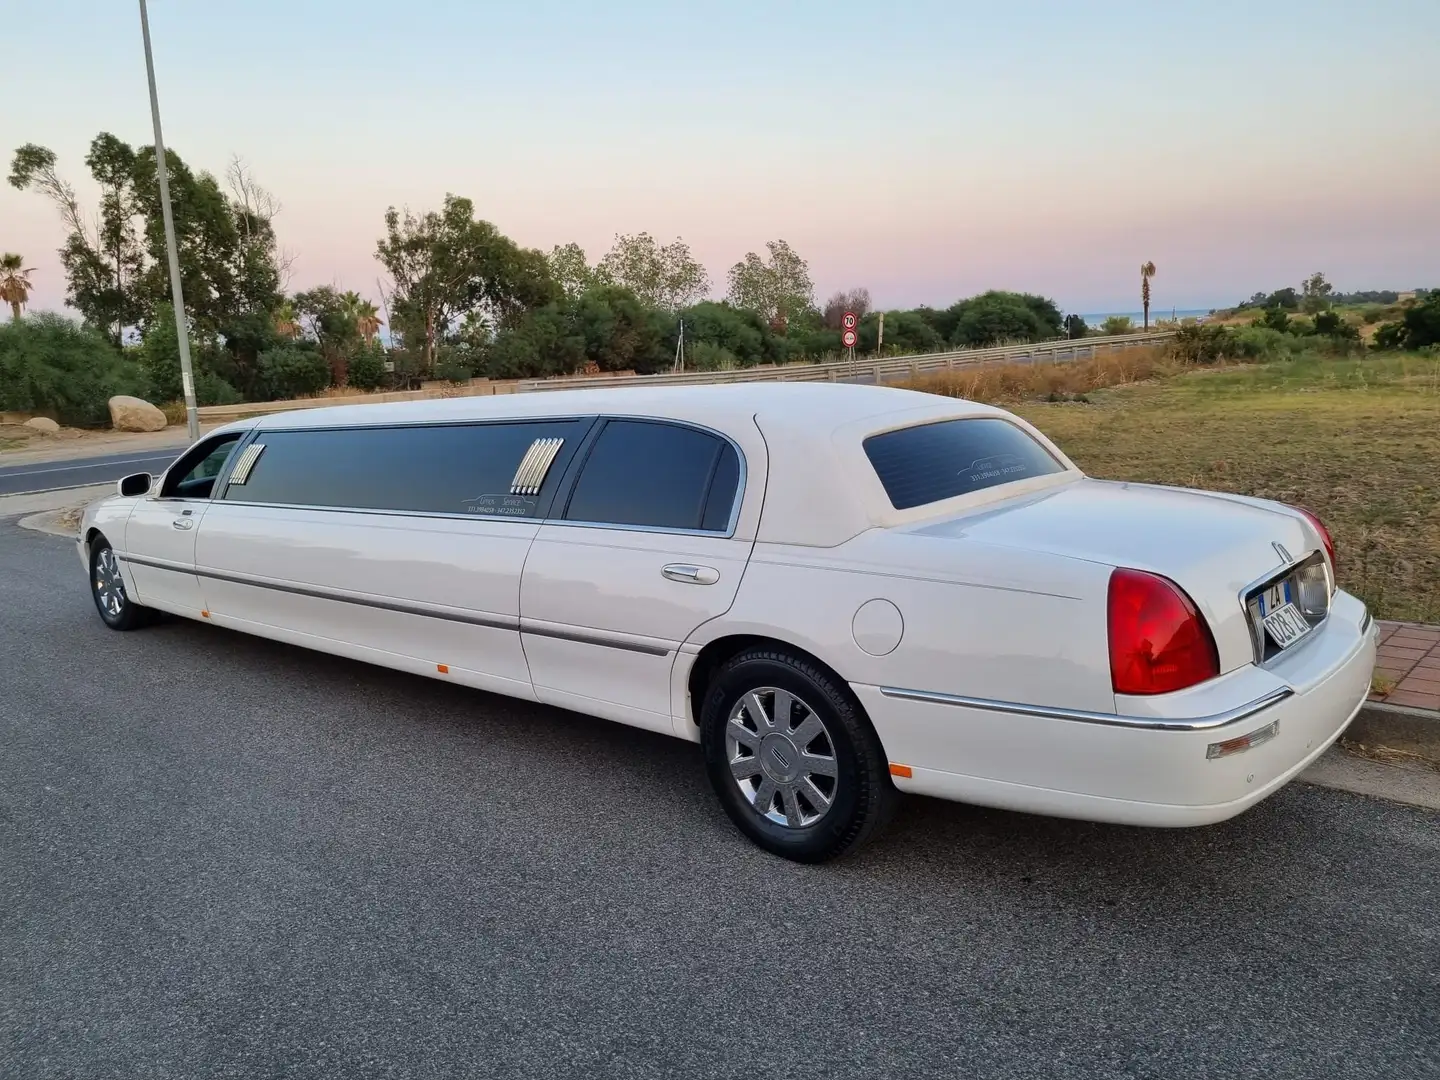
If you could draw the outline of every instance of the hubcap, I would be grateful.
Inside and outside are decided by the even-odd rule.
[[[737,787],[756,812],[776,824],[797,828],[814,824],[828,812],[834,801],[839,780],[834,745],[822,720],[807,704],[784,689],[762,686],[743,695],[732,710],[726,725],[726,751],[731,772]]]
[[[118,568],[118,562],[112,549],[107,547],[101,550],[96,559],[94,588],[97,600],[103,612],[112,618],[118,617],[122,612],[126,599],[123,579]]]

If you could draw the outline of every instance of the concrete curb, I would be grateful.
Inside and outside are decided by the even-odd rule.
[[[32,516],[49,511],[60,511],[84,506],[115,491],[113,482],[88,486],[59,489],[42,492],[0,496],[0,518],[5,518],[28,515]]]
[[[1440,714],[1427,710],[1370,701],[1363,707],[1342,737],[1346,741],[1368,747],[1378,747],[1413,754],[1434,764],[1440,765]]]
[[[77,538],[77,531],[75,526],[61,522],[60,518],[75,507],[41,512],[20,519],[17,524],[23,528],[73,540]]]

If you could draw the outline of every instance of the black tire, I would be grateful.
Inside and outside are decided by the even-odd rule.
[[[712,787],[733,823],[761,848],[792,861],[815,864],[838,857],[866,843],[884,827],[899,801],[879,739],[847,687],[818,665],[780,648],[757,647],[740,653],[723,666],[708,687],[701,710],[702,746]],[[744,698],[763,687],[792,694],[802,705],[786,708],[793,718],[815,714],[825,731],[799,749],[833,756],[834,781],[828,792],[829,776],[812,776],[813,786],[831,801],[814,822],[803,822],[805,813],[816,814],[817,808],[779,790],[770,805],[772,814],[785,816],[788,822],[778,822],[757,808],[756,801],[764,798],[764,783],[797,784],[774,766],[773,749],[794,750],[796,744],[777,740],[764,760],[761,740],[748,730],[749,704],[740,721],[747,729],[727,736],[732,716]],[[754,750],[737,740],[733,747],[737,762],[754,759],[751,777],[738,781],[733,771],[731,738],[738,734],[754,742]],[[760,694],[761,708],[775,711],[775,695]],[[791,805],[798,806],[801,824],[789,824]],[[806,723],[795,719],[793,733],[800,733]],[[799,799],[811,798],[802,787]],[[767,730],[779,734],[779,726]]]
[[[107,572],[106,559],[110,560],[109,570],[113,570],[113,550],[104,535],[97,535],[90,545],[90,586],[96,609],[106,626],[116,631],[128,631],[150,624],[154,612],[134,602],[128,595],[118,574]],[[111,582],[113,589],[106,587]]]

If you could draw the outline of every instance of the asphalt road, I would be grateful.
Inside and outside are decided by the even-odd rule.
[[[163,451],[140,453],[133,452],[78,459],[22,464],[0,467],[0,495],[20,494],[110,482],[132,473],[146,471],[158,473],[170,465],[184,448],[178,447]]]
[[[695,749],[674,740],[183,622],[123,635],[102,628],[71,544],[0,523],[0,1058],[2,1077],[761,1077],[1248,1078],[1434,1078],[1440,1071],[1440,815],[1296,784],[1235,821],[1202,830],[1152,831],[1071,823],[912,799],[879,842],[846,861],[809,869],[769,858],[739,837],[710,797]]]

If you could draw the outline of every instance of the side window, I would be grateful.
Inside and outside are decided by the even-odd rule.
[[[214,481],[240,436],[238,432],[197,446],[184,458],[177,462],[167,473],[165,484],[160,493],[161,497],[178,498],[207,498],[211,497]]]
[[[586,429],[586,421],[563,420],[401,427],[345,428],[260,432],[245,454],[260,446],[243,478],[237,476],[226,488],[224,500],[305,506],[464,514],[495,517],[534,517],[563,472],[565,463]]]
[[[982,417],[939,421],[904,428],[865,438],[863,448],[895,509],[901,510],[962,495],[990,487],[1064,471],[1062,466],[1047,450],[1019,427],[1000,418]]]
[[[735,450],[727,441],[696,429],[662,422],[613,420],[606,424],[584,463],[564,515],[568,521],[673,529],[726,531],[739,481],[739,462]]]

